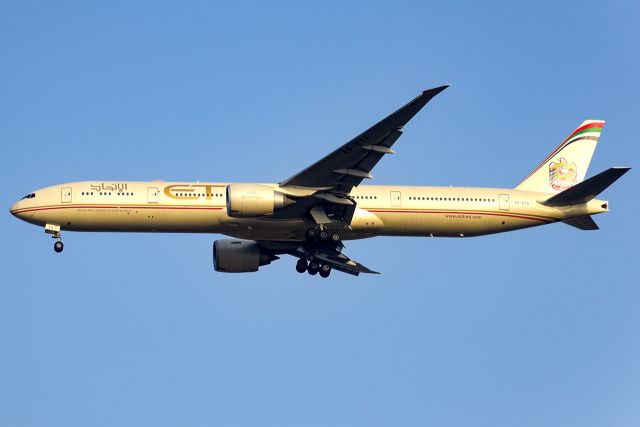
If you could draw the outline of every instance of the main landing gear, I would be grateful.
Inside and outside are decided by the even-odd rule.
[[[341,239],[339,234],[334,232],[333,233],[328,230],[324,228],[317,227],[315,228],[309,228],[305,235],[306,240],[309,242],[317,241],[322,242],[332,243],[337,245],[341,243]]]
[[[324,226],[320,225],[316,227],[308,229],[305,234],[306,244],[304,245],[307,256],[298,260],[295,270],[301,273],[307,272],[311,275],[319,274],[323,278],[329,277],[332,269],[331,264],[323,262],[314,256],[318,249],[327,248],[339,251],[343,248],[340,235],[327,229]]]
[[[330,264],[322,263],[318,259],[312,258],[309,262],[304,258],[300,258],[296,264],[296,270],[300,273],[308,272],[311,276],[318,274],[322,277],[325,278],[329,277],[332,269]]]

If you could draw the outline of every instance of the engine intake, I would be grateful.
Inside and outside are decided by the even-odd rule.
[[[229,217],[243,218],[247,217],[266,216],[273,215],[274,211],[294,203],[294,201],[290,199],[284,194],[267,185],[253,184],[229,184],[226,190],[226,199],[227,213]]]
[[[259,266],[267,265],[279,257],[265,250],[256,241],[237,239],[223,239],[221,240],[216,240],[213,245],[213,263],[215,271],[231,273],[252,272],[258,271]]]

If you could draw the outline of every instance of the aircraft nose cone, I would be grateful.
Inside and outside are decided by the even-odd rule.
[[[19,214],[16,212],[19,208],[20,202],[16,202],[11,206],[10,211],[11,214],[17,217],[19,217]]]

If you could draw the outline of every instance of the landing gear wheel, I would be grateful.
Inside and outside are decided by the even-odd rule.
[[[300,273],[303,273],[308,270],[307,269],[308,265],[306,259],[302,258],[298,260],[296,264],[296,271]]]
[[[321,230],[319,234],[319,239],[325,241],[323,240],[328,240],[330,235],[329,236],[329,232],[326,230]]]
[[[309,264],[307,270],[307,271],[310,275],[314,275],[317,274],[320,269],[320,267],[318,261],[312,260]]]
[[[331,272],[331,266],[328,264],[323,264],[320,269],[319,273],[321,277],[325,278],[329,277],[329,276]]]
[[[337,243],[336,244],[340,242],[340,235],[337,233],[332,233],[331,235],[331,239],[333,243]]]
[[[309,228],[306,232],[305,236],[306,240],[310,241],[315,240],[315,239],[317,235],[317,230],[314,228]]]
[[[54,244],[54,251],[57,253],[59,253],[63,251],[64,246],[62,242],[60,241],[56,241]]]

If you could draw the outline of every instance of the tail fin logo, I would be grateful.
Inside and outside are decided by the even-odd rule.
[[[550,186],[555,190],[562,191],[573,186],[577,183],[577,167],[575,163],[570,163],[563,157],[561,157],[558,162],[551,162],[549,165],[549,176]]]

